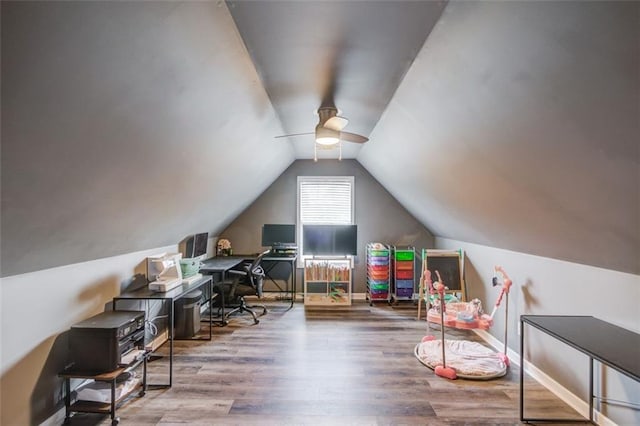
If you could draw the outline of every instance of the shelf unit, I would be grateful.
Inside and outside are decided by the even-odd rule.
[[[346,306],[351,305],[351,260],[346,258],[342,259],[316,257],[304,260],[304,304],[312,306]]]
[[[118,425],[119,419],[116,415],[116,408],[137,390],[139,398],[145,395],[147,386],[146,380],[147,372],[147,362],[150,352],[145,350],[140,357],[132,362],[128,365],[105,373],[95,374],[73,370],[73,367],[63,371],[58,375],[64,379],[65,387],[65,419],[64,424],[68,424],[73,413],[88,413],[109,414],[111,419],[111,425]],[[110,390],[111,394],[109,402],[102,402],[83,400],[75,400],[72,404],[71,395],[71,379],[79,379],[92,380],[96,382],[105,382],[110,384]],[[138,383],[127,392],[117,397],[116,392],[119,377],[136,369],[142,364],[143,371],[142,376]]]
[[[375,301],[383,301],[390,302],[391,292],[391,252],[390,247],[381,243],[369,243],[366,248],[367,254],[367,277],[366,298],[371,306]]]
[[[392,302],[403,300],[413,300],[413,296],[415,284],[415,259],[416,257],[415,248],[410,246],[400,247],[393,246],[393,263],[393,291],[391,297]]]

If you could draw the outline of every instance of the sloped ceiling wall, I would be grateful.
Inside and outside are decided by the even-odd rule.
[[[640,2],[450,2],[371,136],[356,158],[417,218],[437,236],[602,267],[640,275],[640,85]]]
[[[208,231],[216,235],[265,190],[294,159],[292,146],[272,137],[284,133],[224,2],[1,2],[2,36],[2,276],[174,244],[191,232]],[[640,2],[476,2],[450,1],[357,160],[436,236],[640,274],[639,74]]]
[[[10,275],[174,244],[190,233],[208,231],[215,235],[251,203],[295,159],[291,145],[272,138],[281,128],[224,2],[2,2],[2,276]]]

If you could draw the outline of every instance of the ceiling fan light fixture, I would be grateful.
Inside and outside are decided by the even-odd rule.
[[[329,146],[338,144],[340,140],[340,134],[338,131],[320,126],[316,130],[316,143],[321,144],[319,145]]]
[[[331,137],[318,137],[320,138],[316,138],[316,143],[327,146],[335,145],[339,143],[339,138]]]

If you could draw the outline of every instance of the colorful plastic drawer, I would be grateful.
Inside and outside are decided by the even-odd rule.
[[[368,263],[371,265],[388,265],[389,263],[388,259],[386,258],[371,258],[373,259],[369,259]]]
[[[398,297],[412,297],[413,295],[413,289],[402,288],[397,289],[396,294]]]
[[[395,254],[395,259],[401,261],[412,261],[414,258],[414,252],[412,251],[396,251]]]
[[[400,261],[396,262],[396,270],[413,270],[413,262],[409,261]]]
[[[413,280],[397,280],[396,283],[396,287],[397,289],[406,288],[413,289],[413,284],[414,284]]]
[[[410,279],[410,280],[414,278],[413,270],[398,270],[396,273],[396,278],[399,279]]]
[[[372,280],[388,280],[390,276],[388,272],[367,272],[367,277]]]
[[[388,256],[389,252],[388,250],[371,250],[368,252],[370,256],[375,256],[384,257]]]
[[[388,283],[384,283],[386,284],[370,284],[369,286],[370,290],[375,291],[388,291],[389,287]]]
[[[388,271],[389,269],[388,264],[384,264],[386,265],[370,265],[368,266],[368,270],[373,271]]]
[[[389,292],[387,291],[389,290],[370,290],[370,294],[373,296],[382,297],[388,297]]]

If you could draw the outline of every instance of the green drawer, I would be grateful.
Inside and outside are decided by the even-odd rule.
[[[401,251],[399,250],[395,252],[395,258],[396,260],[405,261],[412,261],[414,258],[414,252],[412,251]]]

